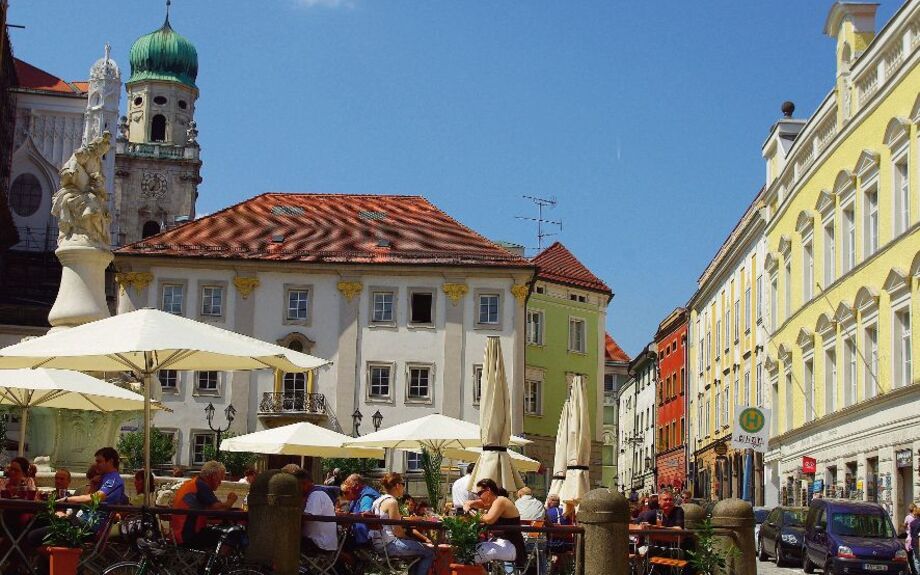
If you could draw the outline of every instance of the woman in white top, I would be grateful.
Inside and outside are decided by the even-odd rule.
[[[395,525],[382,525],[380,530],[371,531],[371,536],[376,548],[381,551],[385,548],[386,552],[391,556],[398,557],[419,557],[419,561],[414,564],[409,571],[409,575],[426,575],[434,561],[435,553],[433,548],[418,541],[407,538],[403,528]],[[382,495],[373,502],[372,511],[375,516],[384,519],[400,519],[401,515],[397,498],[402,497],[405,491],[405,485],[400,473],[390,472],[381,479]]]

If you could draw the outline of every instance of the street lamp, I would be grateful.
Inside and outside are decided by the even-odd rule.
[[[378,409],[372,416],[372,421],[375,431],[379,431],[382,423],[383,416]]]
[[[353,437],[359,437],[359,427],[363,418],[363,416],[360,411],[360,410],[356,408],[352,415],[353,423]]]
[[[208,426],[212,432],[216,433],[216,451],[219,452],[220,448],[222,434],[228,431],[234,420],[236,412],[235,408],[230,403],[224,411],[227,422],[226,427],[222,428],[220,426],[216,427],[213,426],[213,421],[215,409],[212,403],[210,403],[206,406],[205,410]]]

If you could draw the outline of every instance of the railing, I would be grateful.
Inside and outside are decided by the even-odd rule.
[[[320,415],[326,415],[326,402],[323,394],[297,391],[295,392],[264,392],[259,405],[259,414],[266,415],[298,414],[302,413]]]
[[[177,146],[165,144],[129,143],[125,145],[127,153],[132,155],[157,158],[181,159],[185,157],[184,146]]]

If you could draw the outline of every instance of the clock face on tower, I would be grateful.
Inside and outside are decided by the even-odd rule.
[[[141,183],[141,196],[146,199],[159,199],[165,196],[168,190],[168,182],[165,176],[162,172],[154,172],[144,171]]]

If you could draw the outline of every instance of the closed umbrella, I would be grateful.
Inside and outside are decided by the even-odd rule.
[[[554,461],[553,465],[551,483],[548,491],[548,495],[559,495],[565,479],[566,471],[569,417],[570,405],[568,397],[563,405],[560,415],[555,445]]]
[[[591,448],[591,430],[584,381],[580,375],[576,375],[573,379],[570,400],[569,420],[565,479],[559,494],[561,501],[567,501],[580,500],[582,496],[590,490],[589,467]]]
[[[149,451],[151,412],[150,395],[156,389],[155,373],[165,369],[195,371],[199,370],[228,371],[240,370],[275,369],[287,372],[306,372],[327,364],[324,360],[220,328],[154,309],[142,309],[92,322],[18,343],[0,350],[0,369],[45,367],[83,371],[129,371],[144,382],[144,467],[150,469]],[[145,488],[145,504],[149,504],[149,490]]]
[[[348,437],[335,431],[306,422],[301,422],[229,438],[221,442],[221,451],[238,452],[247,452],[263,454],[334,458],[382,458],[384,453],[383,449],[375,448],[342,446]]]
[[[18,452],[21,457],[24,453],[29,411],[31,407],[41,407],[108,412],[114,411],[144,410],[144,396],[85,374],[69,370],[51,369],[13,369],[0,371],[0,405],[16,406],[21,410],[19,447]]]
[[[490,336],[487,341],[482,376],[482,392],[480,400],[480,425],[482,436],[482,453],[472,473],[470,483],[471,488],[479,480],[489,478],[495,481],[498,485],[511,492],[525,486],[520,475],[514,467],[507,451],[511,438],[511,416],[510,401],[500,343],[498,336]]]

